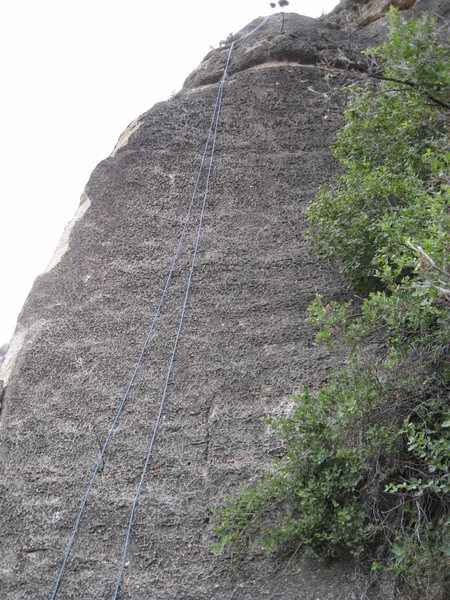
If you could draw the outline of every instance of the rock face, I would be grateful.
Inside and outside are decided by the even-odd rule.
[[[384,16],[391,6],[395,6],[398,10],[407,12],[410,8],[414,14],[426,11],[439,17],[448,16],[450,10],[450,6],[447,0],[342,0],[339,4],[325,19],[328,25],[334,25],[342,28],[353,29],[359,29],[374,24],[375,26],[371,28],[373,33],[387,23]]]
[[[165,410],[135,516],[120,599],[346,599],[359,596],[358,587],[347,572],[352,567],[342,563],[325,569],[314,562],[302,564],[283,556],[246,558],[236,570],[231,557],[215,557],[210,553],[211,529],[203,511],[252,477],[278,449],[259,417],[283,410],[292,391],[305,384],[316,386],[340,361],[312,343],[312,332],[305,323],[306,308],[317,292],[329,299],[345,292],[336,274],[310,254],[301,211],[313,198],[319,185],[337,173],[329,148],[343,119],[338,101],[331,101],[319,62],[325,58],[339,66],[339,48],[348,54],[372,41],[365,33],[351,35],[320,21],[288,13],[282,32],[280,15],[272,16],[258,32],[235,46],[224,91],[222,111],[202,236],[180,343],[169,386]],[[212,51],[175,98],[157,105],[134,122],[121,137],[112,155],[97,166],[88,182],[77,215],[69,225],[47,272],[37,279],[20,316],[18,327],[0,375],[5,384],[0,422],[0,545],[0,597],[13,600],[50,598],[90,475],[135,365],[163,287],[189,203],[228,47]],[[129,514],[154,425],[180,313],[199,214],[201,194],[195,206],[176,268],[150,345],[90,495],[57,598],[112,598],[118,573]],[[347,76],[337,68],[332,74],[336,86]]]
[[[9,344],[3,344],[0,348],[0,365],[1,365],[8,350]]]

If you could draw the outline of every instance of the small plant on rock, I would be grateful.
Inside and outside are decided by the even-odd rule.
[[[268,552],[284,543],[326,559],[349,551],[378,581],[389,582],[393,595],[411,588],[418,597],[431,598],[445,576],[450,554],[448,524],[450,432],[449,394],[450,390],[450,275],[448,261],[450,247],[449,180],[450,147],[448,141],[450,76],[448,47],[440,41],[434,20],[426,16],[406,24],[395,9],[390,11],[391,27],[387,42],[367,52],[384,67],[382,78],[349,87],[345,112],[346,122],[333,149],[344,170],[331,186],[324,186],[307,212],[313,249],[326,259],[337,263],[343,275],[358,289],[358,302],[326,303],[318,296],[309,309],[309,320],[318,330],[316,342],[331,346],[336,338],[346,339],[350,352],[349,364],[315,394],[305,388],[293,397],[292,415],[268,422],[284,444],[285,456],[259,477],[258,484],[226,499],[216,512],[214,530],[218,540],[214,548],[218,553],[228,546],[243,550],[265,548]]]

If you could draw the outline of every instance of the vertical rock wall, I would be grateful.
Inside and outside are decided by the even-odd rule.
[[[342,121],[340,106],[330,98],[319,62],[368,42],[314,20],[289,13],[282,32],[280,16],[273,16],[255,35],[236,46],[224,92],[222,113],[202,237],[181,339],[169,388],[164,416],[136,512],[120,599],[348,599],[359,594],[343,563],[329,568],[257,556],[244,560],[237,571],[230,557],[215,557],[210,553],[211,531],[203,510],[254,476],[276,450],[275,443],[259,418],[285,408],[291,391],[305,384],[316,386],[338,362],[323,349],[312,346],[312,333],[304,323],[306,308],[317,292],[328,298],[344,293],[336,274],[311,255],[304,235],[303,208],[312,200],[319,185],[337,173],[329,148]],[[134,367],[162,290],[193,188],[227,48],[212,51],[177,96],[142,115],[125,131],[112,155],[96,167],[86,187],[79,210],[47,272],[36,280],[22,313],[1,377],[6,382],[0,420],[0,598],[49,598],[92,470]],[[111,598],[118,573],[128,517],[156,416],[182,304],[200,206],[198,201],[151,344],[90,496],[57,598]],[[344,73],[333,72],[335,86],[344,81]]]

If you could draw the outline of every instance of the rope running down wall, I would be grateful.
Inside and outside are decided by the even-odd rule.
[[[85,493],[53,591],[51,600],[56,598],[69,557],[87,501],[99,469],[120,416],[123,410],[142,362],[149,343],[165,297],[183,241],[197,193],[199,183],[212,137],[212,143],[203,199],[192,259],[180,318],[177,333],[170,360],[158,413],[153,432],[148,448],[146,458],[134,499],[130,514],[120,570],[113,598],[117,600],[124,569],[133,519],[139,496],[142,487],[161,418],[167,393],[167,389],[179,340],[189,295],[190,287],[200,239],[213,161],[224,86],[233,48],[235,44],[248,37],[264,25],[269,17],[265,17],[261,23],[246,35],[231,43],[212,114],[210,125],[193,192],[184,223],[163,291],[132,375],[106,438]]]

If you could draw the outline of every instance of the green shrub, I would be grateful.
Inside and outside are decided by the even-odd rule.
[[[449,156],[448,133],[449,61],[447,47],[439,41],[435,22],[426,16],[417,21],[403,22],[397,10],[390,9],[391,27],[388,41],[367,53],[385,67],[382,75],[349,88],[345,113],[346,122],[333,149],[345,172],[331,186],[322,188],[307,213],[312,247],[326,259],[337,262],[342,273],[360,290],[358,302],[324,304],[319,296],[309,308],[309,320],[317,329],[316,342],[331,345],[337,337],[346,339],[351,354],[346,367],[315,394],[305,389],[293,398],[292,415],[268,422],[284,444],[286,455],[267,472],[261,473],[257,485],[225,500],[215,513],[216,552],[233,545],[236,549],[274,548],[287,542],[323,558],[332,558],[344,551],[352,554],[375,575],[390,579],[395,587],[407,582],[424,596],[444,577],[449,551],[447,502],[449,486],[448,458],[450,453],[449,371],[449,332],[450,276],[447,261],[449,248],[448,173]]]

